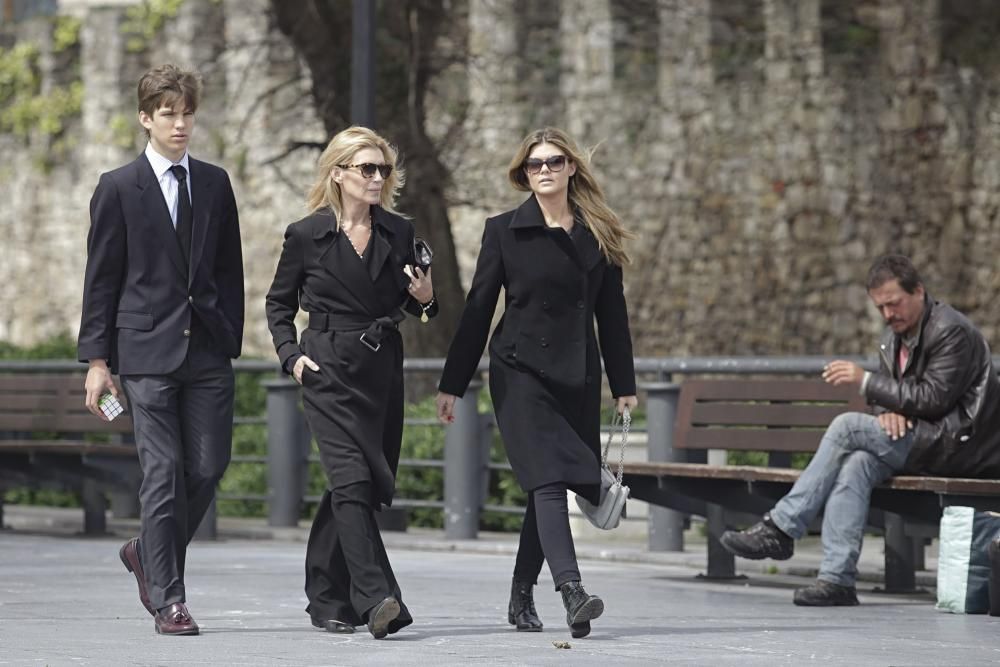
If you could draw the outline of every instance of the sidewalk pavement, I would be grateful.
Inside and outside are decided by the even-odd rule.
[[[685,532],[685,548],[683,552],[651,552],[635,530],[599,532],[589,529],[576,538],[577,557],[583,560],[670,565],[691,568],[694,576],[706,569],[706,541],[698,527]],[[516,553],[517,534],[481,532],[475,540],[447,540],[442,530],[410,528],[406,532],[382,531],[387,548],[434,552],[449,551],[512,556]],[[18,530],[39,531],[70,535],[83,531],[80,509],[16,506],[5,506],[4,525]],[[808,537],[797,542],[795,556],[789,561],[752,561],[736,559],[738,573],[750,576],[779,574],[814,578],[819,569],[822,553],[818,537]],[[218,517],[219,539],[270,540],[305,543],[308,539],[310,522],[301,520],[298,527],[271,527],[262,519]],[[859,581],[877,588],[884,581],[884,545],[881,536],[866,536],[859,564]],[[936,584],[937,553],[936,543],[926,550],[926,570],[916,572],[917,585],[932,592]],[[127,536],[138,533],[139,519],[117,519],[108,513],[108,530],[112,535]],[[602,535],[600,539],[592,538],[595,533]]]
[[[118,545],[136,531],[136,521],[109,519],[109,537],[82,537],[80,511],[5,506],[5,530],[0,533],[0,665],[150,665],[157,664],[268,665],[589,665],[704,664],[797,665],[808,661],[848,665],[963,665],[1000,662],[997,617],[948,615],[934,610],[930,594],[906,596],[874,594],[870,583],[860,586],[861,607],[807,610],[791,605],[792,589],[810,581],[796,574],[813,573],[820,557],[814,540],[804,540],[791,562],[739,562],[749,579],[711,583],[694,577],[704,566],[704,548],[692,533],[684,554],[649,553],[641,543],[612,540],[577,544],[587,590],[603,596],[608,609],[587,639],[571,640],[560,604],[545,570],[536,589],[537,610],[545,623],[544,633],[517,633],[505,623],[506,607],[516,536],[487,534],[476,540],[446,540],[440,531],[411,530],[383,535],[415,624],[384,641],[375,641],[365,632],[336,636],[312,629],[303,610],[302,563],[308,526],[275,530],[256,520],[219,519],[219,541],[193,543],[188,560],[189,606],[205,632],[198,638],[159,637],[137,599],[134,581],[117,560]],[[882,559],[879,540],[866,540],[862,570],[875,575]],[[557,648],[553,642],[568,642],[571,648]]]

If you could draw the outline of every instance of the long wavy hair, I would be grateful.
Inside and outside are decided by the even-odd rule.
[[[398,163],[398,152],[387,140],[369,128],[358,126],[351,126],[335,135],[324,150],[317,161],[316,180],[308,192],[306,204],[310,214],[328,206],[335,213],[337,229],[339,230],[343,204],[341,185],[331,178],[332,171],[339,165],[350,164],[357,153],[366,148],[373,148],[381,152],[385,163],[394,166],[391,174],[385,181],[380,194],[380,206],[387,211],[401,215],[394,207],[398,195],[405,182],[405,172]]]
[[[602,189],[594,177],[589,167],[593,149],[582,151],[568,134],[558,128],[546,127],[532,132],[524,139],[509,165],[508,178],[514,189],[531,192],[530,184],[523,164],[535,146],[546,143],[556,146],[576,165],[576,172],[568,181],[568,200],[573,210],[580,213],[584,224],[594,235],[602,252],[609,261],[620,266],[632,263],[625,249],[625,240],[635,237],[623,224],[618,216],[608,205]]]

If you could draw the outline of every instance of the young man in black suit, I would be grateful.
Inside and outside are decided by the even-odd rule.
[[[188,635],[200,632],[185,605],[184,571],[186,548],[214,498],[215,488],[230,460],[234,387],[231,359],[240,355],[244,317],[243,269],[237,208],[229,177],[222,168],[191,158],[187,152],[201,91],[199,76],[168,64],[146,72],[138,83],[139,120],[149,139],[145,152],[132,162],[101,177],[90,204],[91,222],[78,349],[79,360],[90,364],[86,380],[86,407],[103,419],[98,402],[106,392],[119,396],[112,374],[117,373],[129,403],[143,478],[140,490],[141,526],[139,537],[129,540],[120,550],[121,560],[137,579],[141,602],[153,617],[159,634]]]

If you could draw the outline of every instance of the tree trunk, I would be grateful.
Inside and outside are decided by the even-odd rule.
[[[434,53],[436,39],[447,26],[447,15],[439,0],[412,0],[379,4],[376,20],[376,129],[399,148],[407,178],[399,203],[399,210],[412,217],[418,235],[426,239],[434,252],[432,276],[440,310],[438,317],[427,325],[410,322],[403,328],[407,357],[444,357],[464,301],[445,197],[449,174],[439,158],[439,152],[427,135],[424,101],[429,79],[434,75],[434,63],[442,62],[442,53]],[[331,137],[349,125],[350,98],[351,0],[271,0],[279,29],[287,36],[308,67],[313,81],[312,95],[316,109]]]

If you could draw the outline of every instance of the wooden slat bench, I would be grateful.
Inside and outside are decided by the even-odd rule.
[[[815,453],[825,429],[838,414],[851,411],[867,412],[869,408],[854,387],[833,387],[819,380],[778,380],[732,379],[728,380],[686,380],[681,386],[674,431],[674,449],[688,453],[688,459],[705,459],[707,450],[768,452],[768,467],[668,462],[634,462],[625,464],[625,481],[637,499],[708,518],[708,576],[722,578],[735,575],[735,560],[717,541],[727,524],[754,522],[791,488],[801,471],[789,468],[791,453]],[[906,591],[915,589],[914,563],[920,562],[909,535],[935,535],[943,506],[964,505],[986,510],[1000,511],[1000,481],[910,476],[896,476],[873,490],[870,524],[886,533],[886,590]]]
[[[111,491],[135,499],[141,475],[135,447],[132,443],[132,424],[127,412],[109,423],[96,418],[84,406],[84,374],[2,374],[0,378],[0,490],[15,487],[70,489],[79,496],[84,509],[84,531],[89,534],[105,533],[106,491]]]

